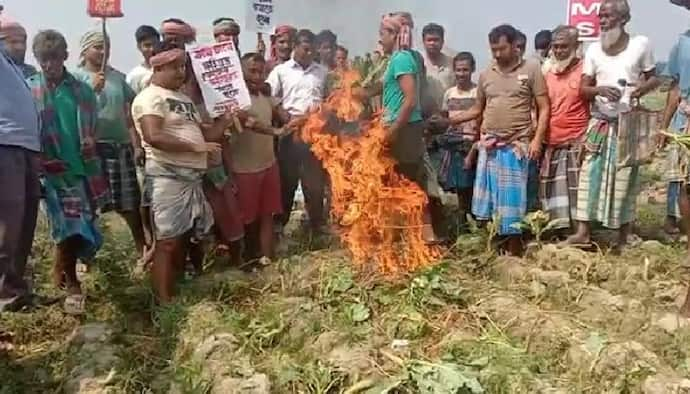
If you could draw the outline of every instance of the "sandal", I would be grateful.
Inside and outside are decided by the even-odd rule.
[[[85,314],[86,309],[85,306],[86,296],[79,294],[73,294],[66,297],[64,303],[64,309],[66,314],[78,316]]]

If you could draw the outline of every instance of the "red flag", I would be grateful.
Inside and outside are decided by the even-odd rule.
[[[123,17],[121,5],[121,0],[88,0],[88,6],[87,13],[92,17],[102,18],[106,18]]]

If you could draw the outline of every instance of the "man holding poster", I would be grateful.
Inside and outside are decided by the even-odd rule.
[[[327,68],[315,62],[315,34],[308,30],[302,30],[297,33],[293,59],[275,67],[266,80],[271,86],[273,96],[282,101],[282,105],[292,119],[293,125],[300,122],[308,112],[321,103],[325,95],[326,83],[328,72]],[[296,189],[301,181],[304,190],[306,206],[312,231],[320,232],[325,224],[324,210],[325,172],[319,160],[314,156],[309,147],[297,134],[282,137],[279,147],[279,162],[281,174],[283,213],[280,222],[284,227],[289,220],[293,205]]]
[[[161,303],[170,303],[175,293],[175,279],[184,267],[185,257],[190,254],[191,245],[197,242],[209,232],[214,222],[211,210],[202,190],[202,180],[207,168],[208,153],[220,152],[223,135],[230,123],[230,117],[222,116],[202,132],[201,117],[192,100],[179,90],[185,83],[186,72],[185,52],[172,43],[167,43],[156,50],[150,62],[154,72],[150,85],[137,96],[132,105],[132,112],[136,127],[142,138],[146,157],[146,174],[144,199],[151,204],[155,242],[152,271],[152,280],[155,293]],[[201,264],[201,261],[192,261],[193,265]],[[192,254],[192,258],[203,257]]]

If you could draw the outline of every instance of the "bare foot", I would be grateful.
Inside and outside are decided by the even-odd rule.
[[[67,294],[70,295],[81,295],[82,293],[81,287],[79,283],[71,285],[66,290]]]
[[[681,268],[686,269],[690,269],[690,252],[689,250],[688,255],[681,263]]]
[[[680,308],[679,313],[680,315],[686,318],[690,318],[690,303],[687,302]]]
[[[589,236],[577,234],[574,234],[569,237],[563,242],[565,245],[574,246],[589,246],[591,243],[591,239]]]
[[[665,222],[663,229],[664,232],[669,235],[676,235],[680,233],[680,230],[676,223],[675,218],[670,218],[669,216]]]
[[[52,275],[52,281],[54,286],[58,289],[65,289],[66,285],[66,276],[64,270],[60,270],[54,269]]]

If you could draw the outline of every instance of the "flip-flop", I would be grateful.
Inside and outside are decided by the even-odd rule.
[[[84,295],[78,294],[72,294],[65,298],[63,306],[66,314],[78,316],[85,314],[86,308],[85,304],[86,298]]]

